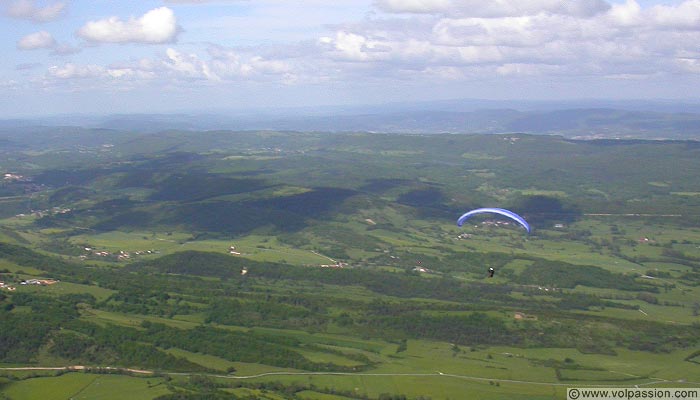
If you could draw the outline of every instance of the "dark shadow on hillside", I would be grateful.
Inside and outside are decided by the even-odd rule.
[[[418,189],[407,192],[398,197],[397,202],[401,204],[410,206],[414,208],[420,218],[451,218],[452,213],[446,203],[447,199],[441,190],[434,187],[429,187],[422,189]]]
[[[51,194],[48,200],[51,206],[57,206],[70,203],[77,202],[81,200],[89,199],[93,194],[94,196],[94,191],[84,188],[76,186],[67,186],[69,187],[64,187],[57,190]]]
[[[52,227],[62,227],[66,228],[80,226],[82,230],[88,225],[93,225],[89,228],[103,231],[107,231],[125,227],[142,227],[153,221],[153,217],[147,212],[137,210],[143,203],[125,198],[117,198],[100,202],[93,205],[89,208],[79,209],[66,213],[59,213],[50,215],[46,215],[38,219],[35,223],[37,226],[45,228]],[[99,221],[97,222],[88,222],[86,221]]]
[[[177,174],[169,177],[157,184],[156,188],[157,192],[150,197],[151,200],[164,201],[196,201],[224,195],[252,192],[268,187],[262,180],[254,179],[237,179],[213,174],[203,173],[192,173],[188,174]]]
[[[91,168],[89,169],[61,169],[44,171],[33,177],[33,181],[38,184],[41,184],[53,187],[57,187],[75,185],[84,185],[101,176],[107,175],[115,171],[104,168]]]
[[[397,187],[410,185],[414,182],[406,179],[384,178],[380,178],[378,179],[371,179],[367,180],[367,183],[359,188],[360,191],[375,193],[382,193]]]
[[[516,210],[521,215],[532,225],[544,225],[556,222],[563,222],[570,223],[575,221],[581,216],[581,212],[575,204],[568,204],[563,200],[555,197],[540,195],[533,195],[531,196],[522,196],[515,199],[512,203],[512,210]]]
[[[242,234],[261,228],[267,227],[280,231],[288,232],[300,230],[308,226],[308,219],[332,218],[335,211],[339,209],[345,200],[357,193],[351,190],[332,188],[318,188],[309,192],[283,197],[241,202],[232,202],[216,201],[186,204],[177,207],[174,217],[168,220],[168,224],[184,224],[196,230],[234,234]]]

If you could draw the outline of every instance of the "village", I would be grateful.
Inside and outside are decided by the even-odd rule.
[[[22,175],[14,173],[11,173],[7,172],[9,173],[4,173],[3,178],[3,180],[7,181],[16,182],[24,182],[31,181]]]
[[[481,226],[495,227],[511,226],[511,223],[507,221],[493,220],[488,220],[481,222]],[[456,237],[457,240],[461,240],[468,239],[472,238],[472,234],[466,233],[462,233]],[[478,228],[480,226],[478,225],[474,225],[474,228]]]
[[[138,256],[155,254],[159,254],[161,252],[153,249],[149,250],[140,250],[131,252],[122,250],[119,250],[115,252],[111,252],[103,250],[98,250],[91,247],[84,247],[83,250],[88,254],[83,254],[78,257],[82,260],[85,260],[89,258],[99,257],[104,258],[115,259],[118,261],[126,261],[130,260],[134,256]]]
[[[19,284],[22,285],[47,286],[56,284],[60,282],[60,280],[52,279],[30,279],[26,280],[21,280]],[[9,284],[3,281],[0,281],[0,288],[9,291],[15,291],[16,287]]]
[[[40,218],[51,215],[64,214],[70,213],[73,210],[69,208],[54,207],[50,209],[38,210],[31,210],[28,214],[24,213],[16,214],[15,217],[21,218],[29,216]]]

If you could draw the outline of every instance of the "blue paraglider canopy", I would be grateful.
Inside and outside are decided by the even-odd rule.
[[[465,221],[475,215],[486,213],[498,214],[512,219],[518,223],[525,228],[528,233],[532,231],[526,220],[514,212],[505,209],[497,208],[478,208],[470,211],[462,215],[457,221],[457,225],[461,227]]]

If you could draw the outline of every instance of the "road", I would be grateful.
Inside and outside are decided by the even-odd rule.
[[[610,387],[610,384],[592,384],[545,382],[482,377],[445,373],[437,371],[433,373],[367,373],[323,372],[269,372],[244,376],[201,373],[167,372],[158,371],[160,375],[181,376],[205,376],[216,378],[239,380],[253,379],[274,376],[350,376],[373,377],[443,377],[483,382],[511,383],[516,384],[560,387],[564,386],[589,387]],[[91,367],[76,365],[78,366],[54,367],[0,367],[0,370],[9,371],[48,370],[81,371],[91,368],[106,370],[121,371],[138,374],[149,375],[156,373],[156,371],[115,367]],[[622,385],[617,387],[627,387],[648,386],[658,384],[679,383],[696,385],[700,386],[700,382],[694,382],[685,380],[671,381],[661,378],[651,377],[649,381],[641,383]],[[645,377],[612,371],[608,371],[642,379]]]

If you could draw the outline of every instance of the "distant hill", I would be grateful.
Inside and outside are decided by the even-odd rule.
[[[448,133],[513,133],[556,134],[571,138],[700,139],[700,103],[682,103],[666,101],[530,101],[451,100],[446,101],[397,103],[373,106],[332,107],[283,109],[275,110],[221,111],[163,114],[132,114],[97,116],[61,116],[32,120],[0,120],[0,130],[31,126],[75,126],[125,131],[154,132],[169,130],[260,130],[295,131],[408,133],[419,134]]]

